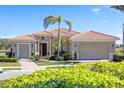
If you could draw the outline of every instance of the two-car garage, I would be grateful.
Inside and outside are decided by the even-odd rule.
[[[109,57],[109,46],[106,44],[80,44],[79,47],[79,58],[82,59],[108,59]]]

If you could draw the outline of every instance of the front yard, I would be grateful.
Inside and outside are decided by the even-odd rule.
[[[20,66],[19,62],[0,62],[0,67],[13,67]]]
[[[3,87],[12,88],[124,88],[124,62],[96,62],[98,63],[90,64],[79,64],[75,67],[59,67],[55,69],[51,68],[49,68],[45,70],[41,70],[33,73],[34,74],[20,76],[10,79],[4,82],[4,83]],[[3,82],[2,83],[3,85]]]

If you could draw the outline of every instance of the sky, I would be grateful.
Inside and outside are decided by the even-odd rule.
[[[72,30],[74,30],[78,32],[85,32],[91,30],[95,31],[112,35],[116,36],[120,38],[122,37],[122,31],[123,27],[122,25],[124,21],[124,14],[112,8],[109,8],[112,6],[98,5],[76,5],[72,6],[68,5],[61,6],[63,5],[39,5],[41,6],[33,5],[21,5],[19,6],[15,5],[3,6],[1,4],[0,9],[0,37],[3,38],[9,38],[17,35],[24,34],[32,34],[30,33],[42,31],[44,30],[43,25],[43,19],[48,16],[50,15],[57,16],[61,15],[63,18],[72,22]],[[49,25],[48,29],[52,29],[57,28],[57,24],[53,25]],[[68,28],[68,26],[66,24],[62,23],[62,27],[64,28]],[[120,40],[116,43],[122,43],[122,40]]]

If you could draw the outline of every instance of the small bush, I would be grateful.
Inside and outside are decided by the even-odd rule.
[[[0,55],[0,58],[6,58],[6,56],[4,55]]]
[[[0,58],[0,62],[17,62],[17,58]]]
[[[116,55],[116,53],[113,57],[113,60],[117,62],[122,62],[120,61],[124,60],[124,54],[120,54]]]
[[[70,60],[71,59],[70,55],[71,57],[70,52],[65,52],[64,55],[64,60]]]
[[[34,61],[38,61],[40,59],[40,55],[38,54],[34,54],[33,53],[32,58],[36,60]]]
[[[13,52],[6,52],[7,57],[10,58],[15,57],[15,53]]]

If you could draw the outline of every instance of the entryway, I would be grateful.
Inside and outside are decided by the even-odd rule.
[[[47,55],[47,43],[39,43],[39,52],[40,56],[44,56],[43,57]]]

